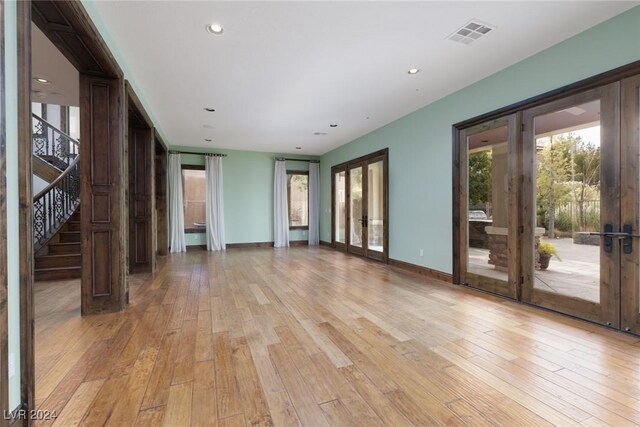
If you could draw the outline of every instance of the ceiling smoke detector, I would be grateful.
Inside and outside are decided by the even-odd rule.
[[[495,27],[488,24],[486,24],[474,19],[469,22],[448,36],[447,39],[464,44],[468,45],[479,39],[495,29]]]

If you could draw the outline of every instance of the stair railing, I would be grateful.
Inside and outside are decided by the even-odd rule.
[[[48,161],[60,169],[63,169],[70,164],[80,153],[79,146],[79,142],[64,132],[54,126],[36,114],[32,114],[32,138],[33,154],[34,154]]]
[[[50,162],[55,161],[60,165],[64,164],[64,171],[44,189],[33,197],[33,228],[34,250],[38,251],[55,235],[76,210],[80,201],[80,165],[79,142],[34,114],[33,119],[34,130],[33,135],[33,153]]]

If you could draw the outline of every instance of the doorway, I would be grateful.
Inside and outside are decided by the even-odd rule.
[[[456,175],[459,194],[454,218],[456,239],[454,258],[459,283],[640,335],[640,155],[640,74],[562,96],[555,94],[548,102],[534,101],[530,107],[458,130],[455,155],[458,161]]]
[[[332,201],[333,205],[332,228],[332,242],[334,247],[344,251],[379,261],[387,262],[388,258],[388,150],[387,149],[332,167]]]

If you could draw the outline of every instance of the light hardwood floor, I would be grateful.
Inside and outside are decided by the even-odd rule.
[[[36,393],[38,409],[56,411],[58,418],[43,425],[204,425],[237,426],[277,425],[338,426],[481,425],[640,425],[640,339],[566,317],[424,278],[379,264],[323,248],[303,248],[234,250],[221,253],[194,252],[167,257],[157,276],[138,275],[131,278],[131,303],[126,312],[83,318],[79,317],[79,282],[37,283],[36,288]]]

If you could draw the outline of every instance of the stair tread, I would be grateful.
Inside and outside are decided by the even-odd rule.
[[[49,267],[34,269],[34,272],[51,271],[55,271],[74,270],[79,270],[82,268],[79,266],[70,266],[66,267]]]
[[[36,258],[45,258],[62,257],[77,256],[81,256],[81,253],[66,253],[64,254],[49,254],[36,256]]]

